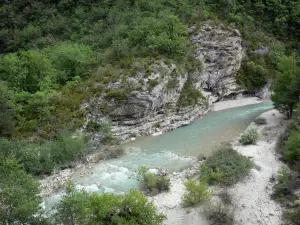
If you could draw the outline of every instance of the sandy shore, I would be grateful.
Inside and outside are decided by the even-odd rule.
[[[250,98],[246,98],[234,100],[229,100],[217,102],[213,104],[212,103],[211,110],[214,111],[218,111],[231,108],[237,107],[254,104],[262,103],[265,100],[262,100],[256,97],[248,97]]]
[[[276,175],[278,169],[283,165],[277,158],[275,151],[275,146],[277,138],[284,129],[286,124],[285,117],[276,110],[272,110],[263,114],[260,116],[266,118],[268,124],[259,126],[253,123],[248,128],[253,127],[257,129],[260,135],[260,140],[256,145],[244,146],[240,145],[237,140],[232,143],[233,147],[242,154],[252,159],[256,166],[251,171],[250,175],[234,186],[229,189],[229,193],[233,196],[233,206],[235,213],[235,218],[238,223],[244,225],[278,225],[282,224],[281,217],[281,209],[280,205],[273,201],[270,197],[274,183],[270,183],[270,178]],[[171,180],[172,186],[170,192],[161,194],[151,198],[159,210],[165,214],[167,218],[164,223],[166,225],[180,225],[185,224],[194,225],[204,225],[208,224],[201,212],[201,208],[193,208],[188,211],[181,206],[181,198],[184,193],[184,182],[187,180],[186,175],[187,171],[178,174],[172,175]]]

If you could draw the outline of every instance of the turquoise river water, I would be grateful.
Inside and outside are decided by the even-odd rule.
[[[188,126],[182,127],[155,137],[151,136],[138,138],[134,141],[122,145],[126,150],[126,154],[120,158],[106,161],[95,165],[83,175],[79,172],[74,174],[72,178],[78,189],[101,193],[109,192],[114,193],[123,193],[130,189],[139,187],[139,183],[134,177],[134,171],[139,165],[144,165],[150,168],[156,168],[165,169],[170,172],[174,171],[178,171],[187,167],[192,160],[200,154],[208,156],[218,143],[225,141],[231,141],[237,136],[258,116],[263,112],[272,108],[272,102],[266,102],[257,104],[234,108],[208,113],[201,118],[194,121]],[[49,206],[61,198],[61,194],[56,194],[45,200],[46,206]]]

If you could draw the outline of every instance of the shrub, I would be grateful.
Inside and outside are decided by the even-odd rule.
[[[240,154],[231,147],[230,144],[224,144],[217,149],[211,156],[209,156],[205,162],[201,164],[201,168],[200,181],[206,181],[211,184],[219,184],[227,186],[232,185],[236,183],[243,177],[247,175],[252,167],[253,166],[250,160],[246,157]]]
[[[291,131],[296,130],[298,125],[299,125],[299,121],[298,120],[294,120],[289,123],[288,124],[284,132],[278,137],[276,145],[276,151],[279,153],[283,153],[284,151],[285,141],[287,141],[291,135]]]
[[[207,219],[211,225],[233,225],[234,223],[234,216],[233,212],[226,207],[226,206],[219,204],[215,205],[210,205],[207,207],[205,207],[205,209],[204,213]]]
[[[286,224],[296,225],[300,225],[300,206],[298,206],[298,207],[290,211],[284,211],[283,214],[283,219],[287,222]]]
[[[201,92],[193,87],[192,84],[193,83],[189,80],[187,80],[183,87],[181,91],[180,96],[178,100],[178,106],[181,107],[185,107],[192,106],[198,104],[200,98],[201,99],[205,99],[205,98]]]
[[[73,184],[68,184],[66,194],[59,203],[54,206],[54,213],[53,217],[55,224],[78,224],[82,225],[99,224],[104,224],[121,225],[125,224],[136,225],[142,224],[153,225],[161,225],[165,217],[163,214],[159,213],[153,203],[148,201],[148,199],[141,193],[135,190],[132,190],[123,195],[104,194],[100,195],[96,193],[90,194],[84,191],[76,191]]]
[[[256,142],[257,142],[259,138],[259,134],[258,134],[257,130],[256,130],[252,128],[247,130],[241,135],[241,136],[239,140],[240,143],[244,145],[247,145],[256,144]]]
[[[150,86],[151,90],[152,89],[156,86],[157,86],[159,82],[157,78],[155,79],[150,79],[148,82]]]
[[[254,121],[257,125],[262,125],[267,124],[266,118],[261,117],[257,117]]]
[[[208,186],[206,182],[200,182],[200,184],[197,184],[196,181],[192,180],[188,180],[188,181],[184,183],[184,184],[186,188],[186,193],[183,195],[182,200],[182,205],[185,207],[193,206],[204,203],[207,200],[211,198],[212,192],[208,190]]]
[[[288,161],[296,170],[300,171],[300,155],[299,157],[300,149],[300,128],[296,128],[298,129],[294,131],[291,131],[291,135],[288,138],[284,143],[283,153],[284,155],[284,159]]]
[[[128,93],[122,90],[109,90],[106,95],[107,98],[113,99],[117,101],[122,104],[124,104],[126,100],[128,97]]]
[[[137,174],[137,178],[148,191],[153,194],[160,192],[167,191],[171,190],[170,189],[171,184],[169,179],[165,177],[149,172],[149,170],[148,168],[144,166],[141,166],[136,170]]]
[[[221,191],[218,196],[219,196],[223,203],[227,205],[231,205],[232,203],[232,197],[228,191],[229,190],[225,189]]]
[[[292,178],[292,176],[290,175],[287,167],[282,167],[278,172],[277,178],[277,182],[274,186],[273,189],[272,198],[276,199],[285,200],[287,196],[288,197],[291,197],[293,194],[293,190],[294,186]]]

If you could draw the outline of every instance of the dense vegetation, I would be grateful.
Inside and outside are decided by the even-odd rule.
[[[224,144],[217,149],[211,156],[209,156],[205,162],[201,164],[200,176],[201,182],[207,182],[210,184],[218,184],[226,186],[232,185],[236,183],[245,176],[248,175],[253,165],[251,161],[246,157],[240,154],[232,148],[230,144]]]
[[[50,174],[54,168],[72,167],[72,162],[81,158],[87,153],[84,138],[73,138],[70,133],[87,122],[83,120],[91,108],[80,107],[83,102],[88,101],[93,105],[93,98],[102,95],[121,104],[139,87],[132,87],[126,79],[130,76],[135,76],[139,70],[147,76],[152,72],[150,66],[155,60],[162,60],[167,64],[174,61],[186,72],[202,66],[193,58],[194,50],[190,43],[187,28],[192,25],[200,26],[202,22],[209,20],[214,23],[222,22],[241,31],[244,45],[249,51],[236,80],[249,91],[255,91],[266,84],[269,78],[275,79],[272,87],[275,93],[272,98],[276,106],[291,115],[299,102],[300,89],[298,60],[300,31],[300,2],[296,0],[286,1],[198,0],[156,0],[142,1],[120,0],[116,1],[106,0],[48,0],[44,1],[30,0],[3,2],[0,6],[0,117],[1,192],[0,219],[6,224],[19,223],[47,224],[32,215],[38,215],[39,209],[38,187],[32,175]],[[89,195],[71,191],[58,207],[58,213],[67,213],[56,216],[56,223],[64,223],[64,219],[73,218],[72,224],[93,224],[93,214],[102,222],[109,217],[110,224],[141,224],[141,220],[149,224],[160,224],[162,219],[140,193],[132,192],[122,197]],[[230,160],[240,159],[245,164],[228,165],[236,174],[227,172],[227,165],[223,154],[218,154],[216,162],[226,165],[224,168],[208,160],[207,165],[212,170],[213,180],[226,184],[231,184],[239,178],[241,173],[245,174],[250,166],[249,162],[235,155],[229,156]],[[194,105],[202,96],[187,83],[178,103],[179,108]],[[293,164],[297,165],[298,131],[294,132],[286,144],[284,156]],[[101,124],[89,123],[87,131],[101,131],[103,144],[112,141],[110,130]],[[259,55],[252,52],[263,46],[270,46],[270,50],[267,54]],[[119,90],[108,89],[108,84],[120,80],[122,84]],[[70,209],[68,204],[78,200],[82,199],[82,204]],[[135,217],[128,217],[127,202],[134,205],[130,209]],[[100,210],[108,198],[114,205]],[[151,89],[158,84],[159,80],[150,80],[148,85]],[[106,104],[101,104],[102,111],[108,110]],[[168,87],[176,85],[176,76]],[[110,215],[116,206],[119,212]],[[135,213],[138,206],[141,212]],[[169,181],[163,181],[165,186]]]

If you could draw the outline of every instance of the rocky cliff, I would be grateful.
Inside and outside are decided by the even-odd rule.
[[[119,90],[124,84],[136,87],[134,91],[129,94],[124,91],[125,98],[108,98],[104,96],[99,97],[94,110],[89,116],[88,120],[92,120],[99,123],[108,120],[112,122],[112,131],[122,139],[127,139],[134,136],[147,135],[167,131],[188,124],[208,111],[211,103],[222,99],[239,92],[237,84],[235,82],[235,76],[241,65],[243,54],[240,33],[236,30],[230,29],[221,25],[204,25],[198,29],[194,28],[190,28],[191,40],[195,47],[195,53],[194,58],[198,63],[196,68],[188,71],[178,65],[158,60],[150,65],[151,73],[146,77],[144,72],[138,72],[136,76],[127,78],[125,83],[120,81],[109,85],[112,90]],[[103,106],[105,102],[105,111]]]

